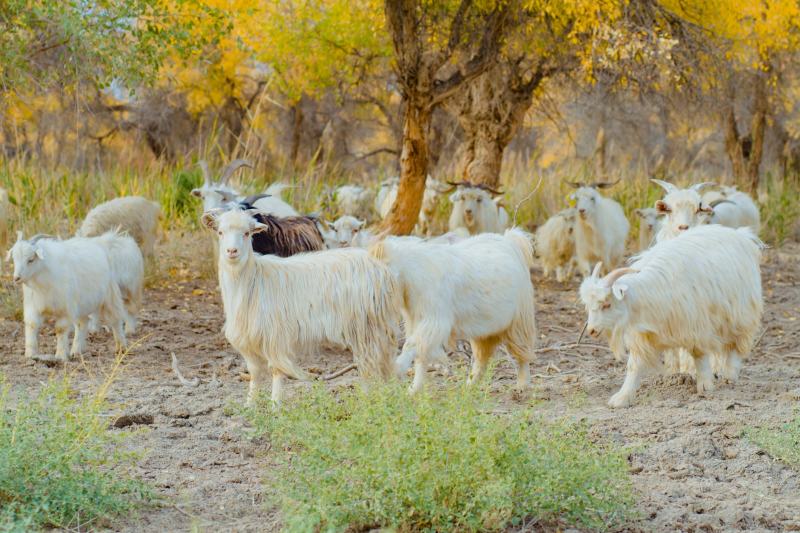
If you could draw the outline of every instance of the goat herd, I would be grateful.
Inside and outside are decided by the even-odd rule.
[[[469,339],[473,355],[469,382],[479,381],[498,345],[502,344],[517,363],[517,387],[528,388],[536,341],[534,290],[529,271],[538,259],[548,277],[553,271],[558,281],[571,279],[575,266],[584,277],[579,294],[588,314],[587,333],[606,338],[616,358],[628,360],[624,386],[608,401],[611,407],[630,406],[644,374],[660,369],[695,373],[698,393],[714,390],[715,375],[735,381],[759,329],[762,311],[758,209],[752,199],[733,188],[704,183],[683,189],[655,179],[667,194],[652,207],[635,210],[641,221],[640,252],[622,266],[630,226],[619,203],[599,193],[610,183],[574,183],[573,206],[553,216],[532,236],[517,228],[506,229],[509,215],[495,199],[500,192],[465,182],[444,185],[429,178],[417,230],[423,237],[377,237],[363,227],[373,208],[384,217],[397,197],[397,180],[385,181],[377,194],[358,185],[337,188],[333,197],[342,216],[330,226],[315,216],[301,216],[281,198],[282,185],[273,185],[262,195],[243,197],[227,183],[236,170],[250,164],[238,159],[225,168],[216,182],[201,161],[205,182],[191,193],[203,200],[202,225],[218,234],[218,274],[225,314],[224,336],[244,357],[251,377],[247,403],[251,403],[269,373],[272,378],[272,401],[280,402],[284,378],[309,379],[299,364],[301,356],[315,353],[322,345],[349,349],[362,377],[386,380],[415,368],[411,391],[422,389],[429,364],[444,361],[457,339]],[[20,232],[8,255],[14,261],[14,280],[23,284],[26,357],[40,358],[37,336],[44,317],[55,318],[56,358],[66,361],[70,331],[76,329],[69,355],[83,352],[88,332],[107,324],[121,348],[136,327],[136,316],[141,303],[145,258],[153,253],[159,214],[159,205],[140,197],[121,197],[90,210],[76,237],[63,240],[41,234],[25,240]],[[433,238],[431,224],[440,195],[447,191],[453,204],[448,233]],[[400,354],[396,355],[401,325],[405,340]]]

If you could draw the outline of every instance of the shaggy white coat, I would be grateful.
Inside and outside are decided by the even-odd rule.
[[[428,363],[445,358],[446,348],[458,339],[470,339],[473,352],[473,364],[469,382],[480,380],[498,344],[504,344],[518,364],[518,387],[527,387],[530,382],[529,363],[533,360],[536,338],[534,292],[529,273],[533,260],[533,250],[530,236],[519,229],[510,229],[504,235],[488,234],[467,238],[453,243],[425,241],[412,237],[389,237],[370,248],[371,254],[388,265],[399,281],[402,289],[406,340],[401,354],[397,360],[397,371],[402,374],[414,363],[415,368],[412,393],[423,388]]]
[[[283,378],[307,379],[306,373],[298,366],[298,356],[312,352],[323,345],[334,345],[349,349],[363,377],[388,379],[393,373],[392,359],[396,351],[396,336],[400,315],[401,296],[397,283],[388,268],[362,250],[353,248],[295,255],[291,257],[257,256],[253,253],[250,236],[263,228],[248,213],[233,210],[222,213],[213,211],[203,215],[203,224],[219,233],[220,242],[219,279],[225,311],[224,331],[227,339],[244,357],[251,377],[247,402],[252,403],[269,367],[272,372],[272,398],[275,403],[281,401]]]
[[[340,214],[363,219],[369,218],[371,214],[371,207],[375,196],[375,192],[359,185],[345,185],[339,187],[335,190],[334,197],[337,208]]]
[[[607,335],[614,354],[621,358],[628,351],[627,372],[623,387],[608,401],[611,408],[631,405],[644,373],[661,366],[661,353],[667,350],[685,349],[695,359],[698,394],[715,389],[710,357],[714,355],[724,362],[723,376],[734,382],[737,378],[744,358],[748,356],[760,325],[763,308],[759,263],[762,245],[748,227],[735,230],[719,225],[707,225],[686,230],[680,238],[664,241],[643,252],[630,267],[614,271],[604,278],[599,278],[599,264],[591,277],[581,284],[580,295],[588,314],[587,331],[593,336]]]
[[[594,264],[601,261],[605,268],[611,269],[622,263],[625,249],[625,245],[630,225],[620,204],[615,201],[600,194],[595,188],[584,186],[579,188],[573,195],[578,213],[575,229],[575,235],[576,257],[579,269],[584,276],[588,276]]]
[[[135,241],[129,236],[113,230],[93,239],[103,246],[108,255],[113,277],[119,288],[124,305],[124,314],[125,332],[129,335],[135,333],[138,313],[141,306],[144,281],[144,262],[142,254]]]
[[[571,208],[563,210],[550,218],[537,230],[535,236],[535,251],[542,265],[544,276],[549,277],[554,271],[558,282],[562,282],[572,277],[575,261],[575,237],[574,232],[577,213],[575,209]]]
[[[152,257],[157,236],[159,216],[161,212],[159,204],[138,196],[128,196],[114,199],[98,205],[90,211],[76,234],[81,237],[97,237],[109,231],[118,230],[125,232],[135,240],[145,257]]]
[[[453,206],[448,225],[450,231],[455,231],[460,228],[464,228],[472,235],[484,233],[500,233],[506,228],[501,222],[497,205],[488,191],[475,187],[459,186],[455,192],[449,198]],[[508,223],[508,216],[505,212],[504,221]]]
[[[760,229],[760,215],[758,207],[752,198],[744,192],[739,191],[734,187],[724,186],[717,190],[709,191],[703,195],[703,201],[709,204],[716,200],[727,200],[728,202],[720,203],[714,207],[710,222],[720,224],[734,228],[747,226],[751,228],[757,236]]]
[[[9,252],[7,260],[14,259],[14,280],[23,284],[23,309],[25,329],[25,356],[29,358],[40,358],[38,334],[44,319],[50,317],[54,318],[57,340],[55,357],[66,361],[70,334],[73,324],[77,327],[69,355],[80,355],[85,349],[90,315],[95,314],[112,329],[119,349],[127,344],[122,326],[124,310],[119,288],[115,282],[106,249],[94,239],[76,237],[63,241],[47,238],[29,241],[25,240],[18,233],[18,239]]]

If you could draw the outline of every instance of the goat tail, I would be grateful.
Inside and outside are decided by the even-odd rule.
[[[534,266],[534,250],[532,238],[530,234],[516,227],[514,227],[505,231],[504,236],[505,239],[514,245],[521,255],[527,267],[530,268]]]

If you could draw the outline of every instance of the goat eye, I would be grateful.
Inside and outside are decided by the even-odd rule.
[[[222,232],[220,231],[216,232],[218,233],[218,235],[222,236]]]
[[[248,231],[244,233],[244,237],[246,237],[250,236],[250,231]]]
[[[479,197],[477,200],[477,203],[481,203],[482,201],[481,197],[480,199]]]
[[[34,262],[35,260],[35,255],[34,257],[30,257],[27,262],[29,264]]]

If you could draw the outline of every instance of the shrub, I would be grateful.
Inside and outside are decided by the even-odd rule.
[[[114,445],[125,433],[108,431],[108,419],[100,414],[105,405],[103,392],[84,399],[74,399],[67,380],[51,380],[37,395],[12,399],[12,390],[3,382],[0,398],[0,531],[26,531],[48,527],[83,529],[132,510],[152,497],[147,485],[127,477],[125,470],[134,457],[116,451]]]
[[[270,473],[267,483],[273,501],[281,507],[288,531],[336,531],[381,526],[412,530],[497,530],[530,518],[602,530],[625,519],[631,498],[626,459],[619,451],[592,442],[584,426],[563,422],[545,422],[528,407],[497,415],[489,393],[472,388],[457,387],[431,395],[424,394],[410,398],[404,386],[397,384],[338,392],[337,396],[317,386],[274,414],[264,404],[249,413],[258,434],[267,434],[277,452],[277,469]]]
[[[746,433],[750,440],[767,452],[770,456],[796,468],[800,468],[800,413],[797,413],[793,420],[777,428],[755,428],[749,429]]]

